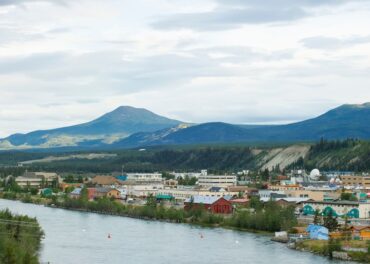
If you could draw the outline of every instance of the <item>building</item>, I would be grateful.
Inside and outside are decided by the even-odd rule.
[[[127,176],[127,180],[136,182],[137,183],[160,183],[163,181],[161,173],[128,173]]]
[[[185,203],[184,209],[186,210],[201,209],[206,210],[212,213],[219,214],[231,214],[233,211],[232,203],[229,201],[221,197],[198,196],[193,196],[185,201],[184,205]]]
[[[164,181],[164,186],[169,187],[171,187],[176,188],[178,185],[178,181],[173,179],[169,179]]]
[[[46,172],[25,172],[23,176],[20,176],[15,179],[16,182],[20,187],[25,188],[23,187],[39,188],[48,186],[52,186],[53,184],[57,184],[62,181],[58,174],[54,173]]]
[[[201,172],[171,172],[170,174],[175,176],[175,179],[183,178],[181,179],[190,178],[196,178],[198,179],[200,175],[206,176],[208,174],[207,170],[201,170]]]
[[[120,191],[116,189],[112,188],[106,188],[100,187],[102,188],[96,188],[95,191],[95,198],[107,197],[108,198],[120,199],[121,197]]]
[[[213,187],[222,187],[226,188],[230,186],[236,186],[237,184],[237,176],[233,175],[200,175],[198,179],[198,185],[202,187],[208,188]]]
[[[284,193],[288,196],[286,197],[303,198],[307,198],[311,199],[315,201],[331,201],[336,200],[340,198],[340,194],[341,192],[335,189],[325,188],[316,188],[314,189],[294,190],[288,190]]]
[[[342,183],[343,186],[360,187],[366,187],[370,188],[370,175],[365,176],[357,175],[358,176],[352,175],[344,175],[340,176]]]
[[[353,226],[351,227],[352,235],[353,239],[364,240],[370,240],[370,226]]]
[[[329,240],[329,230],[325,227],[318,225],[310,224],[305,231],[309,233],[309,235],[310,239],[321,240]]]
[[[278,204],[282,207],[294,206],[295,207],[301,208],[303,207],[303,203],[309,201],[313,201],[308,198],[294,198],[288,197],[286,198],[276,198],[275,200],[277,204]]]
[[[230,196],[237,197],[239,193],[237,192],[219,191],[221,192],[212,192],[208,190],[203,190],[191,188],[183,188],[179,189],[161,189],[156,190],[157,194],[161,194],[170,195],[175,198],[175,200],[184,202],[185,200],[190,198],[193,196],[201,196],[216,197],[221,198],[219,197]]]
[[[258,196],[259,196],[261,201],[266,202],[272,200],[274,200],[278,198],[284,198],[288,196],[282,191],[264,190],[259,190],[258,192]]]
[[[366,203],[346,201],[308,201],[303,203],[303,215],[314,215],[317,209],[323,215],[327,215],[331,212],[333,216],[346,216],[350,218],[357,218],[366,219],[370,218],[370,203]]]
[[[277,191],[285,191],[300,190],[301,188],[301,186],[296,184],[287,184],[285,185],[272,185],[268,186],[269,191],[270,190]]]
[[[74,199],[78,199],[80,197],[82,188],[75,188],[73,191],[68,194],[70,198]]]
[[[99,186],[117,186],[122,185],[123,182],[119,180],[115,177],[111,176],[98,175],[91,179],[92,184]]]

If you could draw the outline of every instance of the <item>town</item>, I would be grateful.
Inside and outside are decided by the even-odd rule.
[[[233,174],[217,175],[209,174],[207,170],[196,172],[132,173],[124,173],[124,166],[121,173],[113,173],[109,175],[66,175],[62,176],[51,172],[25,172],[19,177],[7,176],[3,181],[0,194],[2,198],[22,200],[26,202],[43,203],[47,202],[49,206],[61,205],[58,201],[67,200],[73,204],[73,200],[78,201],[85,194],[87,201],[95,201],[105,199],[120,204],[138,208],[148,206],[151,202],[155,206],[159,205],[165,208],[173,208],[186,211],[203,211],[210,215],[229,217],[244,211],[250,213],[259,206],[263,208],[272,202],[279,207],[292,209],[297,221],[286,230],[279,227],[266,230],[276,231],[276,235],[272,240],[289,243],[298,248],[303,246],[306,240],[336,240],[347,237],[347,241],[364,241],[356,251],[367,253],[366,241],[370,241],[370,175],[341,171],[320,172],[317,168],[308,173],[304,169],[292,170],[285,175],[267,176],[270,172],[266,171],[261,171],[261,177],[252,177],[253,172],[245,170]],[[342,259],[350,259],[346,252],[337,249],[341,253],[335,252]],[[77,209],[79,206],[65,204],[61,206]],[[351,250],[353,246],[342,247]],[[261,180],[265,173],[265,181]]]

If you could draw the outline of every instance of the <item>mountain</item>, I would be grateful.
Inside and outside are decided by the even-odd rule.
[[[292,142],[315,141],[321,138],[330,139],[342,139],[349,138],[370,139],[370,102],[359,105],[343,105],[315,118],[295,123],[284,125],[239,125],[217,122],[194,125],[184,123],[157,115],[147,110],[123,106],[90,122],[73,126],[49,130],[36,131],[26,134],[16,134],[0,140],[0,149],[52,148],[68,147],[75,150],[89,148],[129,148],[164,145],[209,144],[221,144],[251,142]]]
[[[25,134],[15,134],[0,140],[0,148],[35,148],[77,146],[96,146],[104,144],[108,144],[138,132],[151,132],[179,125],[180,121],[169,119],[155,114],[145,109],[131,107],[129,106],[122,106],[90,122],[78,125],[48,130],[40,130]]]
[[[295,123],[284,125],[256,126],[244,126],[221,123],[209,123],[201,124],[181,129],[166,133],[141,133],[133,135],[117,142],[114,145],[121,147],[131,147],[158,145],[193,144],[216,143],[255,142],[283,142],[306,141],[313,141],[321,139],[319,138],[334,139],[356,138],[365,139],[370,139],[370,103],[366,103],[361,105],[343,105],[315,118]]]

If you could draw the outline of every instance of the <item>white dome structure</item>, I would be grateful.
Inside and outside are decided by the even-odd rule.
[[[319,180],[320,176],[320,171],[318,169],[314,169],[310,172],[310,176],[309,176],[311,180],[315,181]]]

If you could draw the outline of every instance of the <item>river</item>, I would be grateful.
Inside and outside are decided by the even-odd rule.
[[[215,264],[220,263],[239,263],[262,264],[274,263],[295,264],[342,263],[337,261],[331,261],[322,257],[289,249],[283,244],[272,242],[266,236],[217,228],[204,228],[187,225],[133,219],[129,218],[78,212],[52,208],[31,204],[26,204],[16,201],[0,200],[0,210],[8,208],[14,213],[25,214],[37,218],[45,233],[45,238],[42,243],[41,258],[42,263],[65,264],[87,263],[92,264],[106,263],[113,264],[117,263],[134,264],[153,264],[166,263],[170,264],[207,263]],[[108,234],[112,235],[108,239]]]

